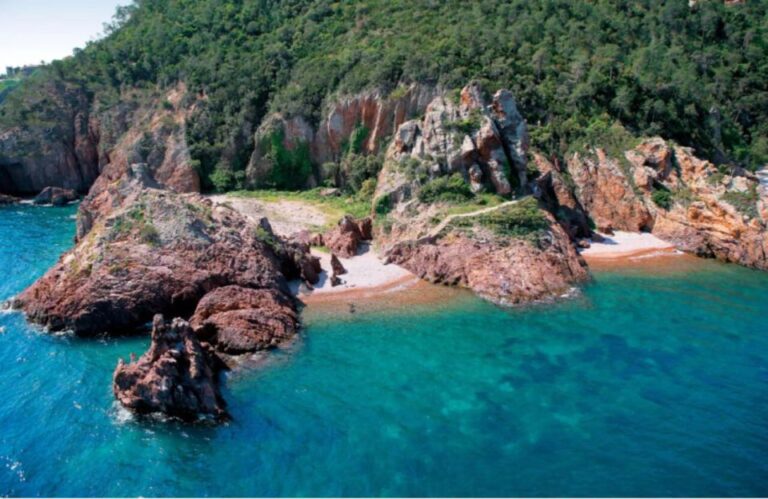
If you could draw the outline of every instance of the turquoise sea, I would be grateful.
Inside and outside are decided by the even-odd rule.
[[[18,313],[0,315],[0,496],[243,496],[434,495],[743,496],[768,495],[768,274],[709,261],[686,273],[600,272],[579,298],[552,306],[503,310],[466,295],[437,307],[414,306],[402,311],[305,312],[306,328],[294,348],[270,355],[263,367],[227,376],[225,394],[234,420],[225,426],[211,427],[131,420],[113,405],[110,383],[117,358],[144,351],[147,339],[89,340],[46,335],[29,326]],[[75,208],[22,207],[0,208],[0,300],[16,294],[42,274],[72,242]]]

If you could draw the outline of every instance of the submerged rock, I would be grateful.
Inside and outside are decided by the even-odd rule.
[[[0,194],[0,206],[5,205],[15,204],[20,203],[21,199],[13,196],[2,194]]]
[[[154,316],[150,348],[135,362],[125,363],[121,358],[113,375],[113,391],[116,398],[124,407],[138,414],[160,413],[190,421],[205,417],[220,419],[226,417],[225,403],[220,393],[218,377],[222,365],[208,348],[198,340],[187,322],[177,318],[168,325],[161,314]]]

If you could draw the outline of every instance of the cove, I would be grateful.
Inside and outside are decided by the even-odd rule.
[[[304,313],[305,328],[299,341],[289,349],[269,354],[259,368],[230,373],[225,390],[233,420],[219,428],[127,418],[114,404],[109,381],[118,358],[145,351],[147,338],[88,340],[42,334],[16,313],[0,313],[0,360],[4,368],[0,392],[0,495],[166,496],[507,495],[655,495],[766,495],[768,470],[768,327],[764,318],[768,296],[768,274],[704,260],[694,270],[659,273],[624,271],[599,272],[579,297],[553,305],[506,310],[465,295],[437,306],[421,304],[395,311],[327,312],[309,307]],[[36,279],[72,244],[75,208],[0,207],[0,301],[13,296]]]

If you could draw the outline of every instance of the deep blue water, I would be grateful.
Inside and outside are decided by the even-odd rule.
[[[0,367],[0,495],[50,496],[213,495],[591,495],[768,495],[768,274],[705,261],[697,270],[679,274],[599,273],[580,298],[553,306],[504,311],[468,296],[437,308],[411,307],[407,311],[324,314],[308,311],[302,340],[289,351],[274,353],[262,368],[228,376],[226,394],[234,421],[218,428],[132,421],[114,407],[109,382],[118,357],[145,350],[146,339],[90,340],[49,336],[29,328],[19,314],[0,314]],[[72,242],[74,208],[0,208],[0,299],[14,295],[39,276]]]

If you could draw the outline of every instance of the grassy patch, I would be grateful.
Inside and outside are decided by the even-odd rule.
[[[522,238],[534,240],[549,228],[549,221],[539,208],[536,200],[532,197],[527,197],[519,202],[490,212],[481,214],[474,217],[457,218],[450,223],[448,227],[463,230],[468,230],[478,226],[490,230],[496,235],[500,236]]]
[[[321,188],[303,191],[290,191],[270,190],[234,191],[227,194],[238,197],[256,199],[268,202],[276,202],[284,200],[304,202],[315,207],[325,214],[334,224],[342,217],[347,214],[357,218],[368,216],[370,212],[370,203],[356,196],[320,196]]]
[[[758,217],[757,202],[759,198],[756,185],[752,185],[747,192],[743,192],[729,191],[724,194],[721,199],[735,207],[738,211],[752,218]]]

